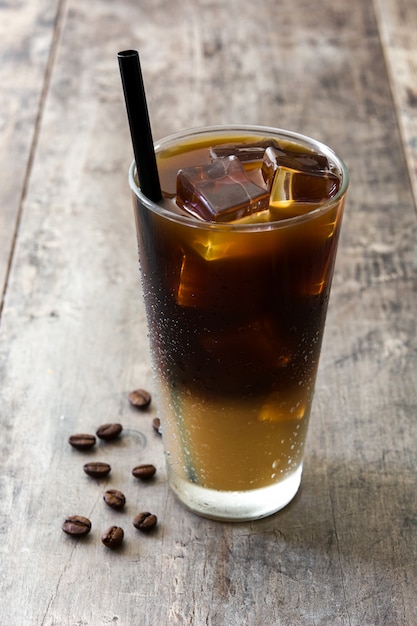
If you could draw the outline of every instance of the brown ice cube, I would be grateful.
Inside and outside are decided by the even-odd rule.
[[[289,209],[289,213],[277,215],[276,219],[294,216],[307,212],[314,206],[318,206],[336,194],[339,188],[339,178],[331,171],[329,163],[325,156],[311,152],[300,152],[293,150],[282,149],[276,147],[268,147],[265,151],[262,167],[262,173],[267,186],[271,189],[270,206],[271,210],[282,209]]]
[[[208,295],[202,277],[202,270],[204,267],[194,258],[189,258],[188,255],[184,255],[182,260],[178,286],[176,296],[176,300],[179,305],[183,307],[203,307],[207,306]]]
[[[319,174],[308,173],[297,171],[283,167],[279,167],[275,175],[271,190],[270,204],[277,208],[281,205],[283,208],[294,207],[295,214],[299,213],[296,205],[319,205],[335,195],[339,186],[339,178],[330,172]]]
[[[222,158],[230,156],[235,156],[243,163],[247,163],[257,161],[262,161],[266,148],[275,144],[272,140],[260,140],[259,142],[238,144],[221,144],[210,148],[210,154],[212,158]]]
[[[296,150],[284,149],[274,145],[266,148],[263,159],[262,168],[263,177],[268,187],[271,188],[276,172],[279,167],[291,171],[324,177],[328,175],[334,180],[338,181],[337,177],[330,171],[330,167],[327,156],[311,152],[301,152]],[[307,200],[313,203],[314,200]]]
[[[295,349],[292,336],[281,336],[276,321],[266,316],[260,319],[252,319],[241,325],[235,325],[223,330],[220,336],[210,332],[202,333],[200,338],[204,350],[214,358],[215,362],[221,362],[227,360],[231,371],[240,369],[257,370],[261,376],[263,371],[274,371],[283,377],[286,369],[290,367]],[[287,376],[291,376],[290,370]]]
[[[250,214],[264,210],[269,206],[269,193],[251,181],[236,155],[227,157],[216,159],[211,163],[183,169],[178,172],[177,179],[177,203],[182,209],[203,220],[213,222],[229,222]]]
[[[230,156],[236,156],[242,164],[251,181],[261,188],[267,187],[263,178],[261,168],[265,151],[267,147],[276,145],[273,140],[261,140],[252,143],[222,144],[210,148],[210,154],[213,159],[220,158],[224,158]]]
[[[305,392],[302,388],[294,389],[290,388],[285,391],[283,390],[272,392],[266,399],[257,416],[258,420],[262,422],[283,422],[287,421],[296,422],[301,422],[306,414],[309,402],[306,401]]]

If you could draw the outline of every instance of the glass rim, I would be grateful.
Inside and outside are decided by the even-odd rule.
[[[283,219],[269,222],[238,223],[228,222],[207,222],[191,216],[174,213],[144,195],[135,180],[136,165],[134,159],[130,164],[128,177],[130,188],[135,195],[146,208],[166,219],[194,228],[220,231],[230,231],[255,232],[284,228],[317,218],[338,204],[346,193],[349,183],[349,174],[345,164],[332,148],[320,141],[298,132],[279,128],[257,125],[214,125],[189,128],[167,136],[155,142],[154,147],[156,152],[189,137],[216,134],[236,133],[241,135],[252,134],[287,140],[312,148],[330,158],[331,163],[336,167],[341,179],[341,184],[337,194],[318,207],[306,213]]]

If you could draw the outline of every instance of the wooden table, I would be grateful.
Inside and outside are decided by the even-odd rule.
[[[0,280],[2,299],[0,334],[0,585],[0,624],[10,626],[157,626],[172,625],[395,626],[417,624],[417,254],[417,4],[411,0],[296,1],[144,0],[24,0],[0,5],[0,136]],[[138,386],[153,392],[127,173],[132,154],[116,58],[117,51],[128,48],[140,49],[154,139],[189,126],[224,123],[275,125],[309,134],[332,145],[349,165],[351,182],[336,270],[306,455],[302,488],[292,504],[275,516],[254,523],[228,524],[205,520],[185,511],[167,489],[161,440],[151,427],[158,410],[156,398],[146,413],[130,407],[127,393]],[[118,443],[97,446],[88,458],[107,460],[114,469],[105,483],[89,479],[81,470],[87,456],[70,448],[67,436],[114,420],[124,424],[125,434]],[[74,541],[60,530],[64,517],[76,513],[89,516],[94,526],[86,540]],[[100,533],[113,522],[125,528],[124,549],[114,553],[100,544]],[[159,518],[158,531],[145,537],[130,524],[137,510],[152,510]],[[121,488],[129,499],[125,513],[116,513],[102,502],[103,485]],[[158,471],[154,483],[140,486],[129,470],[140,462],[155,462]]]

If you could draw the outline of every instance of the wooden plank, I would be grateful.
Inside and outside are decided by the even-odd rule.
[[[416,58],[417,42],[417,29],[410,26],[417,24],[417,7],[415,3],[401,0],[375,0],[376,13],[379,24],[385,57],[389,73],[398,118],[403,138],[403,143],[415,199],[417,204],[417,62]]]
[[[417,621],[414,591],[417,580],[415,474],[416,341],[415,212],[377,26],[370,6],[325,0],[313,10],[306,0],[282,6],[271,0],[260,6],[239,1],[186,3],[171,0],[169,7],[152,1],[116,3],[69,1],[28,191],[0,328],[1,416],[0,538],[2,595],[0,623],[57,625],[138,624],[319,625],[411,624]],[[271,124],[296,129],[329,142],[345,157],[352,179],[310,431],[302,489],[292,505],[276,516],[252,524],[222,524],[197,518],[178,505],[166,487],[161,442],[150,426],[158,404],[143,416],[130,407],[125,396],[136,385],[153,390],[143,310],[140,298],[134,236],[126,172],[131,152],[115,56],[118,49],[140,47],[155,137],[195,124],[233,122]],[[122,421],[127,433],[118,444],[101,446],[90,457],[111,462],[112,475],[104,484],[87,478],[81,468],[87,456],[69,448],[66,437],[75,431],[94,429],[106,421]],[[73,542],[60,531],[63,516],[78,513],[92,518],[93,531],[86,541]],[[154,536],[138,536],[130,521],[135,511],[150,508],[160,517],[159,529]],[[100,544],[100,532],[113,522],[126,530],[125,549],[114,554]],[[156,463],[158,471],[156,483],[140,487],[129,474],[132,466],[143,460]],[[124,490],[129,501],[124,513],[104,509],[101,495],[107,485]]]
[[[59,4],[58,0],[51,2],[43,0],[35,3],[3,3],[0,9],[0,40],[1,44],[0,82],[3,87],[0,108],[0,129],[1,133],[0,158],[1,183],[0,190],[0,309],[17,227],[19,219],[22,199],[25,193],[25,188],[30,172],[30,165],[36,145],[37,130],[42,108],[42,95],[47,77],[48,62],[50,55]]]

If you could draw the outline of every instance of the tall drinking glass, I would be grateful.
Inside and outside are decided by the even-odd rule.
[[[141,271],[169,484],[176,495],[189,509],[205,517],[233,521],[252,520],[272,514],[288,504],[298,491],[302,473],[303,458],[348,178],[344,164],[328,146],[299,134],[274,128],[234,126],[191,129],[167,138],[154,145],[164,199],[156,204],[143,195],[137,183],[134,164],[130,167],[129,180],[133,194]],[[210,222],[197,206],[205,192],[200,191],[176,200],[178,170],[185,170],[187,177],[200,177],[220,206],[230,178],[204,181],[207,165],[235,154],[245,172],[244,191],[253,184],[271,194],[268,200],[246,210],[220,213]],[[285,155],[276,167],[275,155]]]

